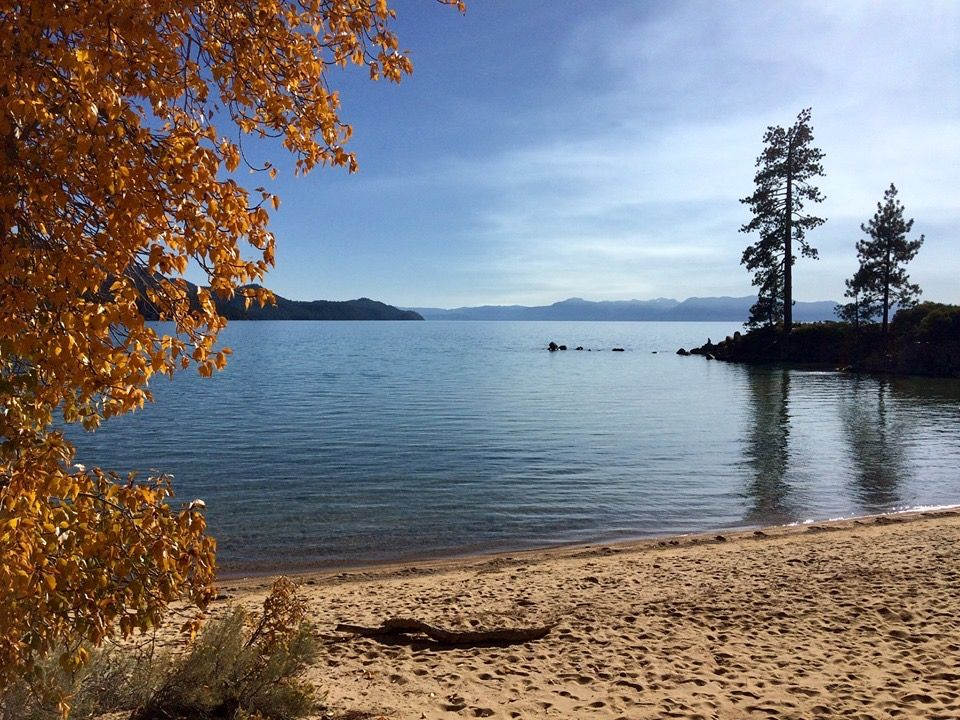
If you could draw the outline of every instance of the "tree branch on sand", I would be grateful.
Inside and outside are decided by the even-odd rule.
[[[395,637],[399,635],[423,634],[441,646],[470,646],[490,644],[511,644],[527,642],[543,638],[556,626],[556,622],[545,625],[525,628],[499,628],[461,631],[442,628],[416,619],[395,617],[384,620],[379,627],[372,627],[342,623],[336,626],[337,631],[375,638],[388,637]]]

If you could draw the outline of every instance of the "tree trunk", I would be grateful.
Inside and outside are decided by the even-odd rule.
[[[792,153],[792,139],[791,137],[787,158],[786,190],[785,207],[784,238],[784,283],[783,296],[784,310],[783,314],[784,330],[784,341],[783,345],[784,353],[788,351],[793,322],[792,317],[792,215],[793,211],[792,164],[793,160]]]
[[[888,328],[889,302],[890,270],[890,246],[887,242],[884,270],[883,300],[882,337],[887,338]]]

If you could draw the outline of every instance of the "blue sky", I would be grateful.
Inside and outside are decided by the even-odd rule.
[[[277,265],[265,283],[281,295],[298,299],[348,299],[366,295],[395,305],[450,307],[479,304],[544,304],[575,295],[595,300],[752,294],[749,275],[738,262],[750,238],[737,230],[749,217],[738,199],[751,193],[754,164],[766,125],[789,125],[801,108],[812,107],[816,143],[826,154],[821,188],[828,200],[817,209],[829,222],[809,235],[822,259],[800,259],[795,269],[795,297],[800,300],[839,299],[856,263],[854,244],[889,182],[896,182],[915,231],[927,237],[910,273],[931,300],[960,302],[960,2],[670,2],[551,0],[470,0],[466,16],[426,0],[395,1],[401,45],[411,50],[416,72],[401,85],[368,82],[362,69],[330,78],[342,92],[344,118],[354,126],[360,173],[319,168],[306,177],[293,178],[290,163],[275,154],[281,175],[269,185],[284,201],[270,224],[278,239]]]

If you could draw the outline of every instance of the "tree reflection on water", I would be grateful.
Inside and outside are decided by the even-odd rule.
[[[752,422],[747,432],[745,459],[751,470],[752,478],[745,490],[748,506],[745,519],[748,524],[773,524],[787,522],[795,518],[791,510],[793,487],[785,480],[790,457],[790,372],[785,368],[761,368],[750,368],[747,374]]]
[[[904,429],[899,426],[893,385],[886,379],[857,377],[849,379],[853,390],[841,401],[840,414],[844,434],[848,443],[853,472],[851,491],[856,502],[867,512],[888,511],[903,502],[899,488],[911,472],[909,465],[905,460]]]

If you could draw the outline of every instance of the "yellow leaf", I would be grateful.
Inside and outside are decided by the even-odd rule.
[[[193,293],[182,278],[191,270],[205,270],[213,292],[226,298],[262,277],[276,256],[267,203],[279,210],[278,195],[252,195],[232,175],[244,159],[233,133],[280,135],[275,150],[293,155],[297,176],[322,165],[357,169],[356,157],[344,148],[353,131],[342,116],[334,66],[380,58],[381,75],[396,82],[412,69],[392,29],[394,13],[389,0],[323,0],[264,2],[217,0],[214,12],[194,12],[171,1],[91,0],[73,3],[23,0],[0,31],[0,56],[8,71],[0,101],[4,188],[0,195],[0,226],[24,242],[4,240],[0,260],[0,399],[4,441],[0,450],[0,591],[4,594],[0,624],[0,687],[31,672],[44,654],[148,627],[171,602],[182,600],[201,608],[209,602],[215,571],[215,547],[200,511],[180,522],[167,506],[168,485],[74,467],[74,448],[60,431],[60,420],[94,430],[105,419],[135,410],[150,399],[146,384],[156,372],[170,375],[195,363],[204,377],[225,366],[228,353],[212,351],[225,323],[208,297]],[[62,659],[71,671],[87,660],[81,651]],[[273,296],[260,288],[243,300],[269,303]],[[266,166],[272,179],[278,174],[272,159]],[[70,705],[59,697],[64,718]]]

